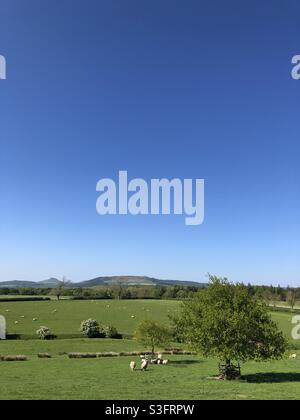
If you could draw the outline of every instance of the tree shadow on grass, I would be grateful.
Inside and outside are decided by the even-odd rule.
[[[189,365],[202,363],[201,361],[197,360],[174,360],[173,362],[173,360],[169,362],[173,365]]]
[[[295,382],[299,382],[300,384],[300,373],[294,373],[290,372],[292,373],[259,373],[251,375],[246,375],[242,377],[243,380],[250,383],[280,383]]]

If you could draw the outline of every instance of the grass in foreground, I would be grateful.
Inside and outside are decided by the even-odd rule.
[[[69,360],[66,355],[58,355],[72,349],[78,351],[103,351],[108,350],[117,351],[138,349],[136,343],[130,340],[80,340],[75,339],[50,342],[38,342],[29,340],[25,342],[5,342],[1,349],[8,353],[12,352],[17,353],[24,349],[29,358],[28,362],[1,362],[0,399],[112,399],[116,400],[125,399],[176,399],[180,400],[189,399],[298,399],[300,392],[300,360],[284,360],[279,362],[257,363],[248,363],[243,366],[244,381],[226,382],[207,379],[217,373],[217,361],[212,359],[208,360],[193,356],[170,356],[171,363],[166,366],[150,366],[149,370],[145,372],[136,371],[132,373],[129,368],[130,361],[134,360],[139,364],[139,359],[135,357],[125,357],[98,359],[89,359]],[[54,356],[51,360],[38,360],[35,354],[40,351],[48,351]]]
[[[0,304],[0,310],[8,319],[9,332],[30,338],[39,326],[44,324],[50,327],[61,339],[47,342],[30,339],[24,340],[9,340],[0,342],[0,354],[26,354],[29,358],[29,362],[0,362],[0,399],[130,399],[176,399],[180,400],[189,399],[298,399],[300,394],[300,342],[291,341],[291,351],[297,352],[297,359],[263,363],[248,363],[242,366],[244,381],[226,382],[207,379],[217,373],[218,361],[213,359],[205,360],[197,356],[170,356],[171,363],[166,366],[151,366],[148,372],[130,372],[129,364],[132,359],[139,363],[138,358],[132,357],[69,360],[65,353],[72,352],[124,351],[143,350],[136,342],[130,339],[118,340],[91,340],[79,338],[63,339],[66,333],[77,335],[80,323],[83,319],[94,317],[101,322],[115,325],[121,332],[130,338],[139,321],[148,317],[167,322],[169,314],[178,309],[178,302],[168,301],[69,301],[53,302],[11,302]],[[272,315],[286,335],[290,338],[292,314],[286,313],[274,313]],[[41,360],[36,357],[38,352],[49,352],[54,358],[47,360]],[[35,317],[39,318],[37,322],[31,321]],[[20,321],[18,325],[13,324],[15,320]]]

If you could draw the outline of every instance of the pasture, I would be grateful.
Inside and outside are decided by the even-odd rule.
[[[231,382],[215,381],[208,378],[216,374],[218,361],[213,359],[204,360],[201,356],[169,356],[171,363],[166,366],[150,366],[147,372],[130,372],[129,364],[132,359],[139,363],[138,357],[118,357],[114,358],[69,360],[66,353],[71,352],[89,352],[146,350],[132,339],[133,332],[140,321],[146,318],[153,318],[168,323],[168,316],[178,310],[179,303],[174,301],[121,301],[108,301],[14,302],[0,303],[0,313],[6,316],[8,323],[8,333],[20,335],[20,339],[0,341],[0,354],[25,354],[30,359],[26,362],[0,362],[0,399],[174,399],[298,399],[300,394],[300,343],[291,340],[291,350],[299,356],[294,361],[287,358],[281,361],[262,363],[249,362],[242,366],[243,380]],[[80,321],[92,317],[105,324],[113,324],[126,337],[121,340],[99,339],[85,339],[80,337],[79,331]],[[286,313],[273,313],[272,316],[290,339],[292,314]],[[41,325],[47,325],[59,339],[52,341],[40,341],[35,338],[35,331]],[[37,353],[49,352],[53,358],[45,360],[37,359]]]
[[[18,335],[23,339],[36,338],[35,332],[39,326],[46,325],[59,338],[76,338],[80,337],[79,329],[81,321],[91,318],[97,319],[100,323],[113,325],[126,337],[131,337],[138,324],[143,320],[149,318],[168,323],[168,316],[176,311],[179,305],[177,301],[141,300],[101,300],[75,301],[71,300],[57,301],[52,300],[45,302],[0,302],[0,314],[3,314],[7,320],[7,329],[9,334]]]

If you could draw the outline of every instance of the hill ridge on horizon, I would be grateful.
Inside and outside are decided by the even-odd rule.
[[[174,285],[182,286],[205,287],[207,283],[179,280],[163,280],[147,276],[132,276],[129,275],[125,276],[101,276],[88,280],[77,282],[70,282],[66,287],[83,287],[109,286],[121,283],[128,286],[164,286],[176,286]],[[0,282],[0,287],[33,288],[54,288],[60,283],[59,279],[52,277],[47,280],[37,282],[22,280],[15,280],[4,282]]]

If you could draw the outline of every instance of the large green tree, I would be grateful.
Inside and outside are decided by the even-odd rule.
[[[265,303],[251,294],[246,286],[239,284],[232,284],[228,280],[210,276],[210,283],[208,289],[200,291],[190,300],[183,303],[180,315],[174,320],[176,329],[183,341],[189,344],[197,351],[206,357],[214,356],[224,363],[225,371],[224,377],[229,378],[233,368],[233,362],[244,362],[248,360],[255,360],[259,361],[273,359],[280,359],[286,350],[286,341],[283,335],[278,329],[277,324],[272,321],[267,307]]]

